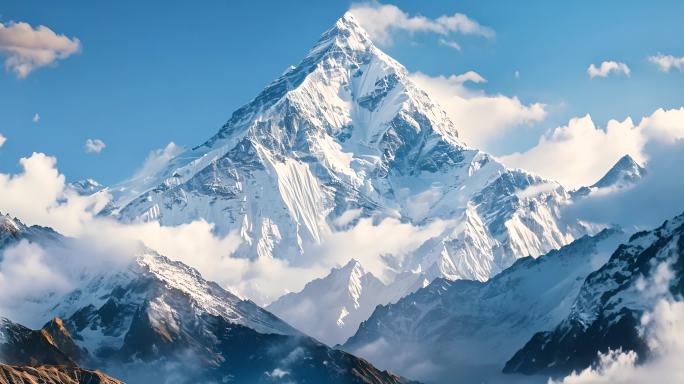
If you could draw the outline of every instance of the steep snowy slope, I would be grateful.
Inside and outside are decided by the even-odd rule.
[[[304,332],[329,345],[340,344],[355,333],[360,323],[369,317],[377,305],[390,303],[422,287],[426,282],[425,274],[406,272],[399,276],[393,283],[386,285],[371,273],[366,271],[358,260],[351,259],[347,265],[332,270],[326,277],[309,282],[301,292],[285,294],[266,308]]]
[[[361,217],[395,217],[417,226],[445,219],[451,223],[443,234],[427,242],[414,256],[390,261],[396,271],[408,271],[420,268],[433,278],[439,276],[485,280],[512,264],[519,257],[540,255],[570,242],[582,229],[561,222],[558,208],[570,197],[562,186],[520,170],[509,170],[486,153],[468,147],[458,139],[457,129],[438,105],[412,83],[405,68],[377,48],[349,13],[327,31],[298,65],[292,67],[236,112],[212,139],[171,159],[166,167],[109,189],[116,200],[103,212],[125,221],[157,220],[166,225],[185,223],[201,217],[216,224],[219,233],[238,232],[243,242],[237,252],[238,256],[295,259],[303,254],[307,245],[324,243],[332,232],[349,228]],[[349,212],[361,212],[354,220],[336,220]]]
[[[585,277],[607,260],[611,252],[626,236],[620,231],[607,229],[593,237],[585,236],[562,248],[535,259],[530,257],[519,260],[511,267],[484,283],[475,281],[437,279],[427,287],[403,298],[395,304],[378,307],[369,319],[362,323],[357,333],[346,342],[343,348],[366,358],[380,366],[391,368],[403,374],[413,374],[415,378],[427,382],[461,381],[466,382],[487,382],[499,374],[509,356],[537,331],[552,328],[569,313],[572,301],[577,294]]]
[[[560,374],[564,375],[573,370],[581,370],[596,361],[598,352],[606,353],[610,349],[637,352],[641,360],[648,356],[648,344],[639,330],[642,313],[650,311],[659,299],[670,298],[681,300],[684,289],[684,214],[665,222],[657,229],[633,235],[629,242],[619,247],[604,266],[588,276],[573,304],[571,313],[553,330],[536,334],[506,363],[505,372]]]

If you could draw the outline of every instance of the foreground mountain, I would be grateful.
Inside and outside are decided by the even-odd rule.
[[[561,222],[558,209],[570,196],[560,185],[519,170],[509,170],[486,153],[468,147],[458,139],[457,129],[438,105],[425,92],[414,85],[406,69],[377,48],[349,13],[328,30],[299,64],[290,68],[248,103],[236,111],[216,135],[204,143],[171,159],[166,166],[109,189],[116,199],[104,212],[125,221],[159,221],[165,225],[175,225],[201,218],[214,223],[219,233],[237,232],[243,238],[237,256],[298,259],[310,245],[324,243],[331,233],[353,227],[359,219],[392,217],[418,226],[444,221],[444,233],[427,242],[412,256],[385,255],[391,273],[421,269],[433,277],[485,280],[509,266],[519,257],[540,255],[570,242],[583,229]],[[263,298],[264,303],[276,298]]]
[[[313,337],[330,345],[340,344],[355,333],[360,323],[369,317],[377,305],[393,302],[427,284],[424,273],[406,272],[397,277],[393,283],[386,284],[369,272],[356,260],[352,259],[343,267],[333,269],[326,277],[308,282],[301,292],[286,294],[266,308]]]
[[[0,364],[0,384],[100,384],[123,384],[123,382],[112,378],[98,371],[93,371],[76,367],[60,366],[15,366]]]
[[[15,365],[38,365],[42,364],[75,366],[76,365],[73,359],[59,348],[55,343],[52,335],[46,330],[33,330],[12,321],[6,318],[0,318],[0,363]]]
[[[78,367],[71,356],[81,356],[77,353],[70,356],[75,350],[69,349],[75,347],[69,335],[58,320],[51,321],[46,327],[40,330],[33,330],[5,318],[0,318],[0,384],[33,384],[37,383],[46,384],[120,384],[121,382],[96,371],[89,370]],[[61,350],[61,346],[67,347],[67,351]]]
[[[588,276],[573,304],[571,313],[553,330],[535,334],[506,364],[505,372],[530,374],[539,373],[561,375],[588,367],[597,360],[598,352],[606,353],[610,350],[636,351],[642,361],[649,356],[649,345],[639,330],[642,315],[651,309],[659,299],[672,297],[680,299],[684,293],[684,214],[665,222],[658,229],[638,233],[632,236],[629,242],[619,247],[604,266]]]
[[[143,247],[140,252],[120,269],[110,269],[89,277],[72,292],[57,300],[56,305],[45,308],[48,321],[42,330],[34,331],[6,320],[0,324],[0,351],[8,364],[57,364],[71,366],[78,364],[103,370],[130,383],[180,383],[213,382],[265,383],[269,382],[334,383],[406,383],[404,379],[377,369],[366,361],[342,351],[332,349],[298,331],[274,315],[250,301],[241,299],[212,282],[204,280],[197,271],[179,262],[174,261]],[[18,224],[17,238],[26,237],[31,228]]]
[[[367,358],[374,363],[426,382],[490,382],[498,376],[508,358],[537,331],[552,328],[570,313],[571,304],[579,291],[585,277],[604,263],[618,244],[626,239],[626,235],[616,229],[607,229],[592,237],[585,236],[562,248],[535,259],[530,257],[519,260],[511,267],[486,282],[438,279],[427,287],[403,298],[396,303],[378,307],[369,319],[361,324],[357,333],[344,344],[343,349]]]

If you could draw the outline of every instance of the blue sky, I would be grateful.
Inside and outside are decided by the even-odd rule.
[[[154,2],[126,1],[1,1],[0,23],[25,22],[32,26],[45,25],[56,33],[80,39],[81,51],[20,78],[10,71],[0,71],[0,133],[8,139],[0,149],[0,171],[17,171],[19,158],[38,150],[57,157],[60,169],[70,180],[91,177],[105,183],[120,181],[133,173],[152,149],[164,147],[170,140],[189,148],[200,143],[217,131],[235,109],[253,97],[290,64],[296,64],[324,30],[349,9],[351,2],[295,1],[176,1]],[[461,34],[450,36],[462,47],[459,51],[439,43],[441,36],[426,32],[395,32],[393,45],[380,46],[410,70],[432,76],[461,74],[473,69],[488,82],[468,85],[471,89],[518,98],[525,104],[544,102],[547,114],[543,120],[502,133],[486,148],[500,156],[532,147],[544,131],[566,123],[571,117],[589,114],[602,127],[608,119],[641,118],[660,108],[677,108],[684,105],[684,74],[679,71],[662,72],[646,58],[659,53],[684,57],[683,1],[644,1],[537,1],[510,2],[494,1],[399,1],[391,2],[407,14],[434,18],[459,12],[495,31],[493,38]],[[589,78],[586,67],[609,59],[628,64],[631,76],[612,74],[605,78]],[[106,146],[99,155],[83,151],[86,139],[102,139]],[[38,123],[31,121],[37,112],[40,116]]]

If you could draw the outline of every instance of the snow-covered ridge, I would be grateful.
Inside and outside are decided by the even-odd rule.
[[[368,318],[377,305],[393,302],[422,287],[425,281],[425,275],[419,272],[406,272],[397,277],[394,282],[388,285],[369,272],[365,270],[359,261],[352,259],[343,267],[335,268],[325,277],[311,281],[299,292],[284,295],[266,308],[304,332],[331,346],[342,343],[355,333],[360,323]]]

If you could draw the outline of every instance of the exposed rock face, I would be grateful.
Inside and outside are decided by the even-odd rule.
[[[13,322],[5,318],[0,318],[0,362],[13,365],[35,365],[42,364],[75,366],[75,361],[68,355],[59,349],[50,333],[46,330],[32,330],[19,324]]]
[[[47,366],[43,365],[37,366],[13,366],[4,364],[0,364],[0,384],[123,384],[123,382],[112,378],[98,371],[93,371],[75,367],[63,366]]]

